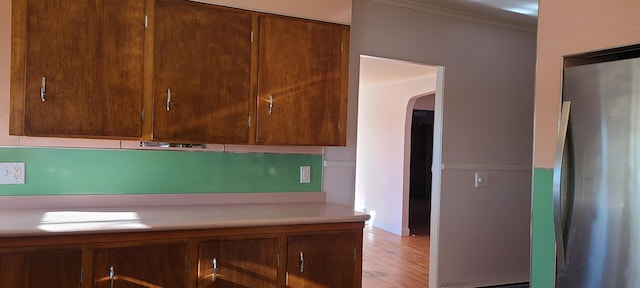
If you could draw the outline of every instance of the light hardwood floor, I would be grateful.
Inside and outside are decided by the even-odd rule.
[[[366,288],[415,287],[428,287],[429,255],[429,236],[425,233],[418,233],[414,236],[402,237],[393,234],[367,225],[364,230],[363,253],[363,276],[362,287]]]

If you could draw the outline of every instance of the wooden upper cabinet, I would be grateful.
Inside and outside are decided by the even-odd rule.
[[[153,102],[154,109],[153,140],[194,143],[248,143],[251,65],[251,46],[252,18],[249,12],[187,1],[157,0],[155,4],[154,27],[154,63]]]
[[[348,56],[349,26],[286,17],[183,0],[101,0],[89,1],[59,0],[12,0],[11,98],[10,135],[150,140],[162,142],[236,144],[299,145],[329,146],[346,144]]]
[[[188,276],[187,259],[187,243],[168,243],[164,244],[151,244],[135,246],[103,248],[93,250],[93,287],[98,288],[102,287],[107,288],[115,287],[122,288],[165,287],[187,287]]]
[[[198,288],[211,288],[216,287],[221,288],[244,287],[279,287],[277,283],[279,255],[278,254],[279,247],[277,238],[264,238],[260,239],[226,240],[202,242],[199,246],[199,258]]]
[[[72,288],[81,286],[81,253],[80,249],[50,249],[52,250],[24,252],[0,253],[0,281],[2,287],[7,288],[40,287],[57,288]]]
[[[11,133],[20,135],[113,138],[139,138],[141,134],[141,114],[143,94],[143,57],[145,0],[110,0],[88,1],[60,0],[43,1],[38,0],[13,1],[12,69],[11,94],[12,106]]]
[[[256,142],[260,144],[315,145],[345,145],[346,112],[347,54],[348,26],[275,16],[260,16],[259,61],[258,68],[257,123]]]

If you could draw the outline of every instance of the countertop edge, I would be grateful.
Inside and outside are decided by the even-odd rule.
[[[370,215],[354,211],[351,207],[325,202],[302,202],[298,203],[244,204],[194,205],[109,207],[66,209],[0,209],[0,238],[31,236],[49,236],[83,234],[145,232],[231,228],[254,227],[354,222],[363,222],[370,219]]]

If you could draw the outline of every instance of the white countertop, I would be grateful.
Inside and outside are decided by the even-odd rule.
[[[369,219],[369,215],[353,211],[350,207],[324,202],[312,202],[308,203],[250,204],[188,205],[158,206],[146,206],[82,208],[60,208],[0,209],[0,237],[92,233],[177,230],[218,228],[327,223],[352,222],[365,221]]]

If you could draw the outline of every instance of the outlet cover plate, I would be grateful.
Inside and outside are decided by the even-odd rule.
[[[488,187],[488,173],[486,172],[475,172],[475,188]]]
[[[310,166],[300,166],[300,183],[306,184],[311,182]]]
[[[25,163],[21,162],[0,162],[0,184],[25,184]]]

